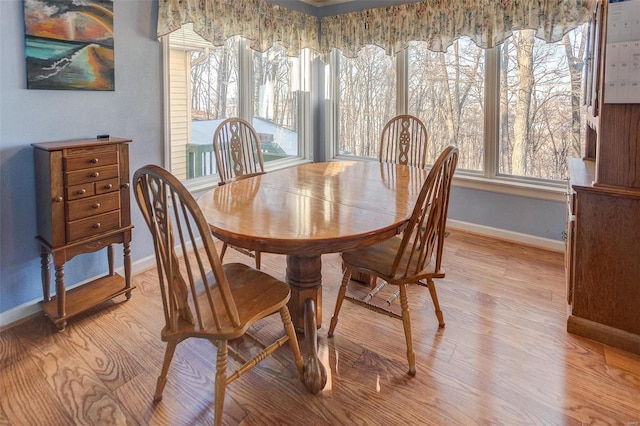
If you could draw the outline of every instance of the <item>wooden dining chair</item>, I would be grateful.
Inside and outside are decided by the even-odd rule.
[[[251,124],[247,121],[237,117],[225,119],[216,129],[213,138],[213,145],[218,173],[220,177],[220,186],[236,179],[237,180],[264,174],[264,165],[259,136]],[[248,256],[255,258],[256,268],[261,269],[261,252],[247,250],[240,247],[232,246],[232,248]],[[220,255],[221,260],[224,258],[228,245],[223,242]]]
[[[141,211],[153,238],[165,323],[160,338],[168,344],[153,400],[160,401],[167,379],[167,375],[177,344],[189,338],[200,338],[208,340],[216,346],[217,350],[214,402],[215,425],[221,424],[226,385],[237,379],[288,341],[291,348],[299,375],[303,377],[303,361],[287,305],[291,292],[287,284],[250,266],[238,263],[221,264],[207,222],[194,198],[175,177],[161,167],[149,165],[138,169],[134,175],[134,192]],[[245,333],[253,324],[274,313],[279,313],[284,327],[284,334],[268,344],[263,344]],[[242,337],[258,345],[259,352],[249,360],[245,359],[228,341]],[[231,374],[227,374],[227,353],[242,364]]]
[[[379,162],[388,162],[409,165],[417,167],[424,168],[426,163],[428,143],[428,136],[426,128],[422,121],[413,115],[404,114],[393,117],[384,127],[381,134],[381,138],[379,150]]]
[[[422,121],[413,115],[404,114],[402,115],[397,115],[387,122],[382,131],[379,149],[379,161],[386,163],[404,164],[421,168],[425,167],[427,154],[428,136],[426,128]],[[354,272],[351,279],[374,288],[377,282],[376,278],[363,273]]]
[[[345,270],[328,333],[332,338],[344,298],[370,309],[393,317],[402,319],[406,342],[409,367],[408,375],[415,375],[415,356],[412,343],[410,317],[407,296],[407,285],[414,284],[428,287],[435,309],[436,316],[440,327],[445,325],[438,301],[434,279],[445,277],[445,271],[441,268],[445,230],[451,183],[458,159],[458,148],[449,145],[440,155],[431,169],[422,187],[408,223],[402,234],[402,238],[392,238],[372,246],[342,253]],[[356,272],[363,273],[376,277],[378,284],[361,299],[346,294],[351,275]],[[397,286],[397,290],[379,304],[374,302],[380,298],[378,294],[386,284]],[[391,305],[399,295],[401,315],[392,311]]]

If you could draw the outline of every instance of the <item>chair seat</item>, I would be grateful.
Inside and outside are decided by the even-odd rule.
[[[212,315],[206,309],[202,314],[202,320],[204,325],[202,329],[196,324],[192,324],[180,319],[179,327],[174,330],[165,329],[162,333],[163,340],[169,340],[175,335],[195,337],[209,337],[213,335],[221,339],[232,339],[242,336],[250,326],[258,320],[279,311],[288,301],[290,297],[290,289],[288,285],[261,271],[239,262],[221,265],[229,282],[230,288],[238,310],[240,325],[234,326],[227,315],[222,312],[218,312],[220,325],[218,328]],[[207,295],[200,282],[195,285],[200,288],[197,296],[201,303],[206,303]],[[210,273],[209,276],[210,282],[215,282]],[[256,282],[260,282],[260,286],[255,286]],[[220,298],[214,293],[214,299]],[[223,303],[219,299],[215,303]]]
[[[279,311],[289,300],[290,296],[290,289],[287,284],[259,270],[241,263],[223,264],[223,269],[230,283],[231,290],[240,315],[240,321],[243,327],[251,324],[260,318]],[[258,286],[254,285],[257,281],[261,284]]]
[[[387,240],[365,248],[342,253],[343,260],[351,269],[380,278],[391,284],[400,284],[416,282],[423,279],[430,278],[443,278],[445,275],[443,270],[435,271],[434,266],[435,262],[433,258],[423,269],[420,273],[408,276],[405,275],[403,267],[393,277],[392,270],[394,261],[402,240],[401,238],[392,238]],[[415,270],[417,256],[413,256],[409,270]]]

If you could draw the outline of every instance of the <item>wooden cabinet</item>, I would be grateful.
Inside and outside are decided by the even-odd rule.
[[[114,138],[86,139],[33,144],[35,160],[38,238],[41,248],[41,259],[43,296],[42,309],[61,331],[69,318],[101,303],[123,294],[129,299],[131,295],[131,265],[130,252],[131,232],[128,151],[130,139]],[[64,275],[64,264],[78,254],[93,252],[107,247],[108,274],[67,292]],[[114,244],[123,244],[124,277],[114,272]],[[51,256],[54,264],[56,293],[54,298],[50,294],[50,270]]]
[[[594,44],[587,58],[594,62],[587,64],[586,88],[588,112],[584,159],[569,159],[569,183],[567,217],[567,240],[566,263],[567,295],[569,306],[567,331],[640,354],[640,103],[606,103],[606,75],[607,31],[609,3],[599,1],[590,30]]]
[[[572,158],[569,163],[570,181],[570,193],[568,206],[567,273],[567,293],[570,309],[567,326],[569,332],[640,354],[640,191],[628,191],[620,188],[600,187],[594,184],[596,162]]]

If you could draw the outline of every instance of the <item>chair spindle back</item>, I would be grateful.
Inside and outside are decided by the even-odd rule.
[[[166,329],[170,331],[192,327],[195,331],[208,329],[214,326],[218,331],[231,330],[239,326],[239,315],[205,218],[195,200],[178,179],[162,168],[154,165],[148,165],[136,171],[133,179],[136,198],[153,238],[166,325]],[[198,246],[201,241],[203,247],[200,251]]]
[[[447,146],[442,152],[431,169],[423,185],[409,222],[403,233],[402,241],[394,262],[393,273],[396,278],[407,277],[408,281],[412,281],[411,277],[418,276],[428,271],[440,271],[445,230],[451,183],[458,160],[458,149],[453,146]]]
[[[428,139],[427,129],[421,120],[414,116],[405,114],[396,116],[389,121],[382,130],[379,157],[380,162],[388,162],[409,165],[417,167],[424,168],[426,163]]]
[[[259,136],[251,124],[245,120],[235,117],[224,120],[217,128],[214,134],[213,143],[217,167],[221,182],[224,183],[232,179],[238,179],[264,173],[264,165]]]

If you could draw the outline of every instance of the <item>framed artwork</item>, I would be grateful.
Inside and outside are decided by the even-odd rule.
[[[113,0],[24,0],[25,46],[27,81],[27,89],[87,90],[102,91],[114,91]]]

